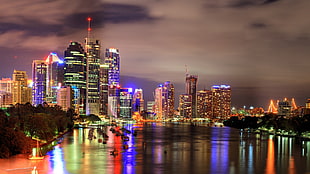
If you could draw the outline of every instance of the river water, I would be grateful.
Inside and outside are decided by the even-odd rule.
[[[110,131],[110,127],[105,128],[109,138],[105,144],[99,142],[102,137],[94,130],[94,135],[97,139],[88,140],[89,128],[74,129],[74,131],[65,135],[61,143],[55,146],[54,150],[48,152],[44,160],[28,160],[25,155],[20,155],[7,159],[0,159],[0,173],[11,173],[66,174],[100,174],[105,173],[144,174],[169,174],[173,173],[182,174],[244,174],[301,174],[310,173],[310,141],[299,141],[293,138],[270,135],[255,134],[227,127],[208,127],[201,125],[196,125],[165,123],[146,123],[144,124],[132,124],[124,125],[125,128],[131,131],[135,130],[138,135],[128,134],[130,141],[123,141],[120,136],[116,136]],[[116,151],[115,155],[111,155],[111,151]]]

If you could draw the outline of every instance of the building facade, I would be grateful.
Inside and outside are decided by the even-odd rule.
[[[42,104],[45,102],[46,102],[47,90],[46,92],[47,78],[47,67],[48,69],[47,63],[43,60],[34,60],[32,66],[32,78],[33,82],[32,95],[32,104],[35,106]]]
[[[84,49],[80,43],[76,42],[71,42],[67,49],[65,50],[64,55],[64,64],[65,62],[64,71],[64,84],[65,86],[69,86],[73,89],[74,93],[73,107],[74,107],[75,112],[82,115],[86,114],[86,55]]]

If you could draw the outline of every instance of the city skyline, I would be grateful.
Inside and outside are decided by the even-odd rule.
[[[306,99],[310,96],[307,87],[310,83],[307,77],[310,61],[307,57],[310,52],[308,48],[310,44],[309,34],[310,24],[307,20],[307,12],[310,2],[305,0],[293,2],[283,0],[247,1],[243,0],[203,1],[197,0],[190,4],[186,1],[153,1],[149,2],[134,0],[129,2],[125,1],[94,1],[86,2],[82,1],[50,2],[29,2],[0,0],[3,5],[0,8],[6,14],[1,14],[0,41],[1,62],[0,69],[0,77],[11,77],[14,69],[24,71],[31,77],[31,64],[33,60],[43,59],[51,52],[56,52],[62,59],[64,51],[71,40],[82,43],[87,36],[87,17],[93,17],[92,27],[95,38],[100,40],[103,48],[115,47],[120,49],[122,59],[121,68],[121,83],[123,87],[143,88],[145,95],[151,95],[157,85],[164,81],[171,81],[175,86],[176,96],[185,92],[185,81],[186,65],[190,74],[198,75],[198,85],[197,90],[210,89],[212,85],[228,84],[232,89],[232,106],[250,105],[267,108],[270,99],[295,98],[297,105],[305,105]]]

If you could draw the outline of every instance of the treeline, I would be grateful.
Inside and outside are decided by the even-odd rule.
[[[29,103],[26,104],[18,104],[6,110],[0,110],[0,158],[7,158],[13,155],[31,152],[32,137],[39,138],[37,139],[48,141],[52,139],[61,132],[73,127],[73,118],[75,115],[73,110],[63,111],[58,105],[51,107],[46,104],[38,105],[36,108]]]
[[[236,116],[224,121],[224,125],[227,126],[236,128],[240,129],[251,128],[255,129],[259,128],[274,129],[275,131],[282,130],[288,132],[294,132],[298,135],[302,135],[300,134],[304,132],[310,131],[310,115],[306,115],[302,116],[285,118],[285,117],[273,114],[266,114],[265,116],[261,117],[255,117],[247,116],[241,119],[240,119]]]

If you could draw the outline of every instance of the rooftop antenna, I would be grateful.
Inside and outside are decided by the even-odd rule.
[[[91,22],[92,18],[90,17],[87,18],[88,24],[87,34],[86,43],[86,50],[84,51],[88,52],[88,46],[90,38],[90,33],[91,35],[90,31],[91,33]]]
[[[188,68],[186,64],[185,66],[186,74],[186,78],[188,75]]]

